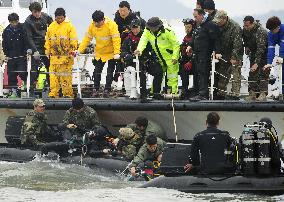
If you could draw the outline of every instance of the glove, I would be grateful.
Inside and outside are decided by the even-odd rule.
[[[192,62],[188,62],[184,64],[184,68],[186,71],[190,71],[192,68]]]
[[[134,55],[141,55],[141,52],[139,50],[135,50],[134,53]]]
[[[116,60],[120,59],[120,55],[119,54],[115,54],[114,57],[115,61]]]
[[[79,55],[79,51],[77,50],[73,51],[71,51],[70,54],[71,56],[75,57]]]
[[[36,52],[34,52],[33,56],[35,60],[40,60],[40,54],[37,50]]]
[[[276,63],[279,64],[283,64],[283,58],[281,57],[277,57],[276,59]]]

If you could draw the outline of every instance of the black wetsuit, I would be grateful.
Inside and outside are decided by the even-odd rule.
[[[232,172],[232,165],[229,164],[227,160],[227,154],[229,153],[232,142],[232,139],[227,131],[222,131],[214,127],[208,127],[207,129],[201,132],[197,133],[194,137],[191,150],[190,159],[190,163],[195,167],[197,172],[201,174],[222,174]]]

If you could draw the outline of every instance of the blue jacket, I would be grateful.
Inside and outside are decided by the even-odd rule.
[[[280,46],[279,53],[279,57],[280,57],[284,58],[284,24],[281,24],[280,27],[280,31],[278,33],[274,34],[270,31],[268,34],[268,49],[267,60],[267,64],[272,64],[273,60],[275,56],[275,46],[278,44]]]

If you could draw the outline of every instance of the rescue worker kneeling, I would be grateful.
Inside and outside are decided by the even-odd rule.
[[[118,154],[122,155],[126,160],[130,161],[135,157],[137,153],[140,148],[141,144],[141,138],[138,133],[136,133],[130,128],[120,128],[119,133],[119,137],[114,140],[114,144],[115,144],[117,148]]]
[[[186,164],[184,168],[185,172],[189,172],[193,174],[217,174],[234,173],[234,166],[232,162],[228,162],[228,157],[231,153],[230,149],[233,142],[233,140],[230,135],[227,131],[222,131],[217,128],[220,118],[216,112],[212,112],[207,115],[206,126],[207,124],[207,129],[201,132],[197,133],[194,137],[191,149],[191,152],[189,160],[189,164]]]
[[[130,166],[129,165],[130,171],[132,176],[136,176],[136,168],[139,167],[144,167],[144,165],[143,164],[148,161],[154,162],[152,161],[157,161],[161,162],[162,155],[164,148],[166,144],[162,139],[158,138],[154,135],[150,135],[146,137],[146,142],[140,149],[138,153],[134,158]]]

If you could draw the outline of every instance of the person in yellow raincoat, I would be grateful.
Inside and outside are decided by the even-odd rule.
[[[85,37],[80,45],[79,50],[78,48],[79,53],[84,53],[86,48],[94,37],[96,41],[95,56],[93,63],[95,67],[93,74],[94,82],[94,88],[92,97],[98,97],[98,92],[100,85],[101,73],[107,60],[108,62],[107,75],[105,88],[103,96],[108,98],[111,87],[111,84],[113,80],[113,73],[115,69],[115,65],[116,61],[120,58],[120,53],[121,41],[120,36],[117,25],[114,21],[107,17],[105,17],[103,12],[97,9],[92,15],[93,22],[89,26],[87,33]]]
[[[62,92],[64,97],[73,97],[72,80],[72,67],[74,63],[74,59],[71,53],[75,51],[78,47],[78,43],[77,34],[75,28],[67,18],[66,20],[65,10],[62,8],[57,8],[55,12],[55,21],[51,23],[49,27],[46,34],[46,40],[45,44],[46,54],[50,56],[50,69],[49,67],[50,75],[50,90],[49,97],[53,97],[55,98],[59,97],[59,92],[61,86]]]

